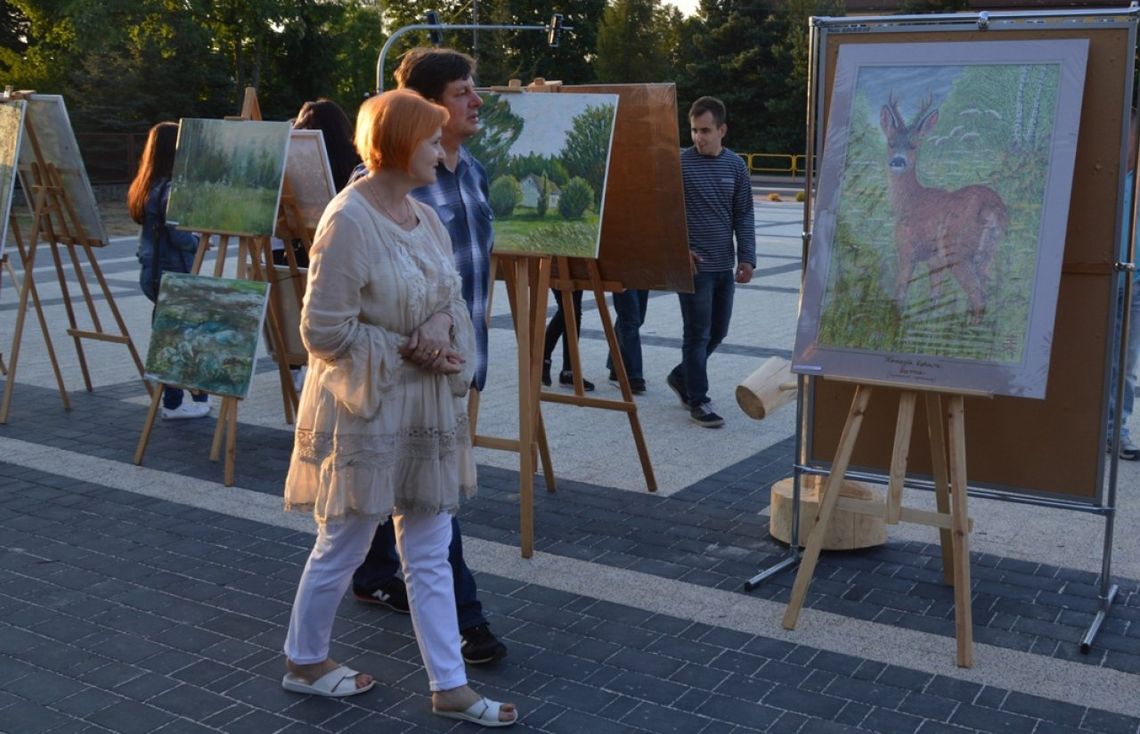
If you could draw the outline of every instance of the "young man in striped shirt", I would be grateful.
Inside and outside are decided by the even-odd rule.
[[[695,101],[689,111],[693,147],[682,150],[681,163],[689,245],[694,271],[694,293],[679,295],[683,326],[682,361],[668,374],[667,383],[689,410],[691,420],[702,427],[722,427],[724,420],[712,408],[708,395],[707,360],[728,333],[735,283],[749,283],[755,264],[755,229],[750,177],[744,159],[722,145],[727,131],[725,105],[718,99],[706,96]]]

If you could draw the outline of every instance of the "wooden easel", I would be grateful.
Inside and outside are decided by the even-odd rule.
[[[648,491],[655,492],[657,487],[627,373],[618,344],[612,318],[605,297],[605,291],[623,291],[620,284],[602,282],[596,259],[581,259],[588,274],[587,281],[577,280],[571,277],[570,257],[559,256],[554,258],[557,270],[551,284],[561,296],[566,327],[562,338],[567,340],[573,375],[574,392],[570,395],[548,391],[541,391],[540,399],[549,402],[625,412],[628,416],[638,455],[644,474]],[[572,302],[573,290],[588,290],[593,292],[612,360],[613,369],[618,380],[623,400],[586,397],[583,386],[577,321]]]
[[[967,487],[964,404],[965,395],[990,397],[986,392],[951,392],[907,386],[900,396],[887,493],[884,501],[841,498],[839,494],[874,386],[898,387],[898,385],[860,380],[858,384],[840,439],[830,474],[820,498],[815,527],[809,535],[783,619],[783,627],[790,630],[796,626],[833,513],[837,506],[857,513],[883,516],[889,525],[903,521],[939,528],[945,584],[953,584],[955,601],[956,661],[960,667],[972,667],[972,618],[968,538],[972,525],[967,512]],[[937,511],[931,512],[903,507],[901,501],[917,398],[920,392],[924,395],[936,495]],[[944,414],[943,395],[947,398]]]
[[[191,272],[198,275],[212,238],[217,237],[219,242],[213,273],[213,277],[222,277],[231,239],[238,240],[238,253],[235,278],[267,281],[272,289],[273,269],[270,238],[247,236],[215,231],[200,231],[197,250]],[[234,482],[238,397],[222,395],[209,458],[216,463],[221,457],[221,446],[225,442],[224,486],[232,486]],[[277,361],[286,423],[294,423],[298,399],[287,364],[283,358]],[[159,407],[163,385],[159,384],[154,394],[134,458],[135,465],[141,464]],[[270,298],[266,315],[269,337],[274,343],[277,353],[281,354],[285,344],[279,312]],[[237,120],[262,120],[255,88],[246,87],[241,113]],[[290,260],[295,268],[297,264],[290,253]]]
[[[28,195],[33,201],[33,223],[27,246],[23,241],[13,219],[13,232],[24,269],[24,277],[7,369],[6,386],[0,410],[0,424],[7,423],[15,381],[21,342],[29,298],[33,298],[65,408],[70,409],[58,363],[55,356],[34,282],[35,259],[41,239],[50,246],[68,322],[67,333],[73,338],[86,391],[93,391],[82,340],[87,339],[126,345],[141,379],[145,370],[91,247],[105,244],[87,233],[64,185],[61,173],[55,162],[46,160],[30,117],[25,115],[24,134],[35,158],[31,165]],[[82,248],[118,329],[118,333],[108,333],[104,330],[85,274],[78,258],[76,247]],[[66,247],[92,325],[92,329],[81,329],[77,322],[59,248]],[[9,100],[31,97],[29,91],[6,95]]]

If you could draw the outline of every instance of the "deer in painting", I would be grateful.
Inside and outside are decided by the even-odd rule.
[[[945,274],[949,272],[960,285],[968,300],[970,323],[979,323],[985,311],[992,260],[1008,226],[1008,212],[1000,196],[988,186],[970,185],[953,191],[920,185],[916,173],[918,151],[924,139],[932,133],[938,120],[938,108],[931,109],[932,97],[924,99],[913,122],[907,126],[892,92],[880,112],[880,126],[886,138],[888,152],[887,163],[889,194],[895,221],[895,242],[898,258],[894,297],[900,308],[904,306],[914,270],[920,264],[927,264],[931,302],[937,302]]]

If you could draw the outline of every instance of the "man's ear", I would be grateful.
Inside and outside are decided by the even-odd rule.
[[[726,136],[727,132],[727,123],[718,126],[718,132],[722,137]]]

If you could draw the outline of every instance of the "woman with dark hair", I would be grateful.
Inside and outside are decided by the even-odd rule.
[[[327,207],[317,229],[301,319],[301,334],[311,359],[296,419],[295,444],[283,493],[287,509],[312,511],[319,530],[297,589],[284,648],[287,672],[281,683],[288,691],[332,697],[355,695],[373,688],[374,678],[329,659],[335,612],[380,523],[391,516],[402,561],[412,621],[437,715],[494,727],[510,725],[517,719],[516,707],[482,698],[467,685],[448,556],[452,524],[462,494],[471,495],[476,489],[475,466],[465,400],[473,370],[465,358],[475,350],[473,329],[447,231],[433,209],[408,195],[414,188],[433,183],[444,152],[440,142],[448,110],[404,89],[369,98],[360,109],[355,139],[369,173],[340,192]]]
[[[302,105],[294,123],[294,128],[301,129],[320,130],[323,136],[330,163],[334,184],[338,192],[346,186],[354,169],[362,161],[353,144],[353,131],[351,123],[341,108],[334,102],[326,98],[319,98],[314,101],[307,101]]]
[[[168,203],[179,125],[173,122],[160,122],[150,129],[141,157],[137,173],[128,190],[127,203],[132,220],[141,225],[137,255],[141,266],[139,283],[145,296],[154,303],[157,299],[162,272],[187,273],[191,271],[198,246],[198,237],[192,233],[175,229],[167,224],[165,216]],[[166,386],[163,395],[162,418],[167,419],[191,419],[208,416],[210,409],[207,393],[192,393],[192,401],[184,403],[182,389]]]

